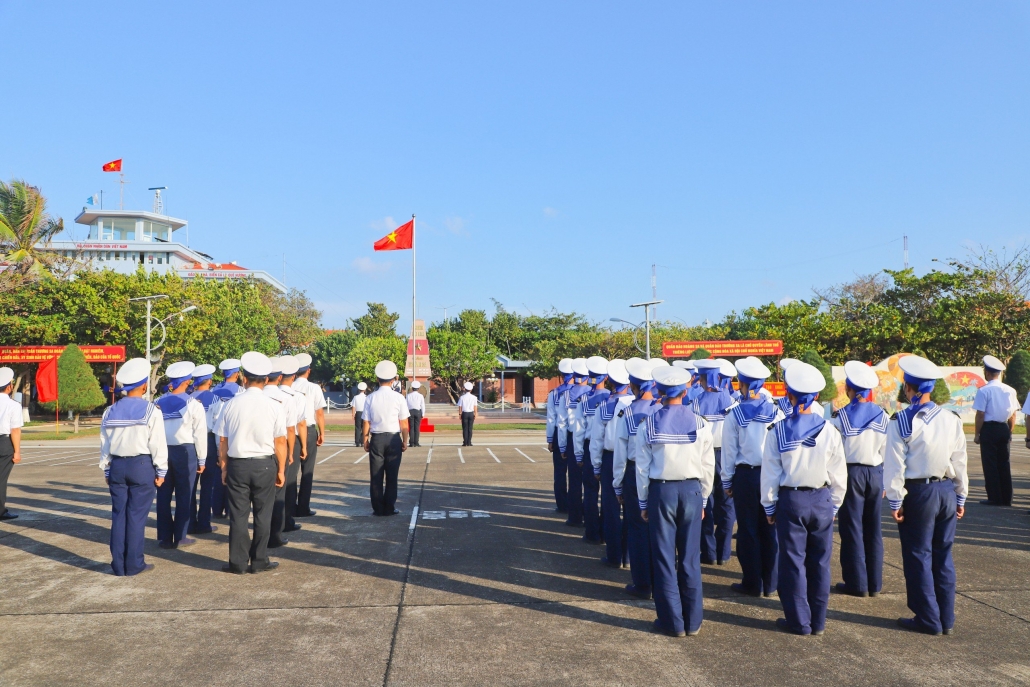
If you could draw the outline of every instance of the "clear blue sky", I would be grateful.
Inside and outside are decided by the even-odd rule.
[[[910,237],[910,263],[923,273],[934,259],[961,255],[969,242],[999,246],[1021,242],[1030,231],[1030,5],[1020,2],[483,3],[62,2],[0,1],[5,102],[0,139],[0,176],[39,184],[69,226],[88,195],[103,188],[108,202],[117,197],[117,175],[100,173],[101,163],[124,157],[128,205],[149,209],[148,186],[167,185],[166,211],[190,221],[190,244],[216,257],[281,275],[285,252],[288,284],[305,289],[324,311],[324,325],[340,328],[370,300],[383,301],[410,323],[410,253],[372,253],[371,242],[418,213],[420,317],[441,319],[440,306],[491,308],[491,296],[514,310],[577,310],[596,320],[632,316],[627,304],[650,297],[650,264],[658,263],[659,315],[695,323],[755,304],[810,296],[811,289],[884,268],[901,268],[903,234]]]

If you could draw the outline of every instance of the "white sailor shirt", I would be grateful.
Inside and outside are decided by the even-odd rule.
[[[558,404],[557,393],[557,389],[553,389],[548,392],[546,403],[546,431],[547,443],[554,444],[557,419],[557,410]]]
[[[984,422],[1007,422],[1013,413],[1019,409],[1018,399],[1015,389],[996,378],[978,389],[972,406],[973,410],[984,412]]]
[[[207,414],[202,404],[194,399],[189,399],[181,412],[181,417],[164,419],[165,436],[169,446],[188,444],[194,444],[199,467],[206,466],[208,444],[207,439],[208,426],[207,421]]]
[[[820,488],[828,483],[835,515],[842,503],[847,489],[847,471],[840,432],[827,421],[815,437],[814,446],[802,445],[791,451],[780,454],[774,430],[770,430],[765,444],[760,482],[761,488],[761,503],[768,516],[774,516],[781,486]]]
[[[304,377],[298,377],[294,382],[292,387],[294,391],[303,394],[305,399],[305,407],[301,417],[305,420],[308,425],[315,425],[317,418],[317,411],[326,409],[328,406],[324,393],[319,385],[312,382],[308,379]],[[359,408],[357,412],[363,412]]]
[[[286,437],[286,417],[282,406],[257,387],[249,387],[244,393],[237,396],[225,405],[218,431],[219,436],[226,437],[228,442],[228,456],[237,459],[247,459],[275,456],[275,438]]]
[[[638,428],[637,436],[640,448],[636,460],[636,476],[640,510],[647,510],[650,480],[677,480],[696,479],[700,481],[702,504],[712,492],[715,469],[714,442],[711,430],[711,424],[698,416],[697,421],[696,440],[691,443],[678,444],[648,443],[645,428]]]
[[[901,508],[906,494],[905,479],[947,478],[953,482],[958,506],[964,506],[968,493],[967,454],[965,437],[961,420],[957,415],[935,406],[918,410],[910,425],[907,419],[902,420],[899,413],[895,414],[888,426],[884,466],[884,482],[886,493],[891,509],[895,511]],[[907,438],[903,435],[910,427],[910,433]]]
[[[388,387],[381,387],[368,397],[363,415],[363,421],[370,424],[369,434],[388,433],[397,433],[401,431],[401,422],[406,420],[411,416],[404,396]]]
[[[614,452],[615,428],[618,423],[613,421],[618,417],[619,412],[635,400],[634,394],[627,393],[622,395],[611,396],[599,405],[591,426],[590,445],[590,458],[595,477],[600,475],[602,463],[602,454],[605,450]],[[618,398],[612,418],[605,420],[601,415],[601,407],[608,403],[611,398]]]
[[[887,434],[872,428],[866,428],[856,435],[848,436],[841,435],[847,464],[858,464],[877,467],[883,463],[887,440]],[[839,431],[841,428],[841,421],[839,416],[830,420]]]
[[[425,397],[418,391],[413,390],[406,395],[406,400],[409,411],[417,411],[425,413]]]
[[[10,396],[4,393],[0,393],[0,435],[10,435],[13,429],[21,428],[23,425],[23,413],[21,404],[10,398]]]
[[[128,457],[142,455],[150,455],[158,477],[165,477],[168,470],[168,448],[165,432],[165,425],[161,411],[152,402],[147,409],[146,423],[127,426],[105,427],[101,426],[100,468],[104,471],[105,477],[109,476],[112,456]],[[103,419],[106,419],[111,407],[104,411]]]
[[[770,435],[770,425],[784,418],[783,414],[777,406],[774,418],[770,420],[761,420],[757,417],[741,427],[742,418],[736,416],[732,411],[725,421],[719,423],[722,427],[722,447],[720,471],[720,477],[724,491],[732,488],[732,481],[736,471],[736,466],[742,464],[761,468],[763,460],[765,444]]]
[[[363,413],[367,397],[366,393],[363,391],[351,398],[351,403],[353,410],[357,413]]]
[[[306,394],[287,385],[279,385],[279,391],[288,397],[285,403],[289,404],[292,409],[292,419],[297,420],[294,424],[300,432],[301,425],[308,425],[307,410],[307,399]]]

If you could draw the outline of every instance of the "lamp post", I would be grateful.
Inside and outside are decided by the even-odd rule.
[[[623,319],[614,317],[609,319],[611,321],[626,324],[633,328],[632,331],[634,347],[640,352],[646,355],[646,352],[639,345],[637,341],[637,331],[643,323],[633,323]]]
[[[160,321],[152,315],[152,301],[170,297],[164,293],[150,296],[130,298],[129,302],[145,301],[147,310],[146,319],[147,326],[146,331],[146,358],[148,362],[156,362],[152,351],[161,348],[166,341],[167,331],[164,323],[178,316],[181,322],[185,314],[198,309],[197,305],[190,305],[176,313],[170,315]],[[154,330],[158,325],[161,329],[161,339],[156,345],[152,345],[152,336]],[[152,384],[148,384],[147,399],[151,398],[153,393]]]

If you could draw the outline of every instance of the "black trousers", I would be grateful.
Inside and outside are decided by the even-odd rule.
[[[355,434],[354,441],[356,446],[363,446],[363,412],[356,412],[354,416],[355,428],[354,426]]]
[[[375,433],[370,436],[369,464],[370,468],[370,496],[373,512],[377,515],[391,515],[395,509],[398,486],[398,476],[402,455],[403,443],[400,433]]]
[[[310,503],[313,486],[313,478],[317,455],[317,444],[318,432],[317,425],[311,425],[307,426],[307,458],[300,463],[300,484],[297,499],[296,514],[306,517],[311,515]]]
[[[288,463],[286,470],[286,480],[283,486],[275,488],[274,503],[272,513],[270,535],[269,542],[278,545],[282,540],[283,532],[287,527],[291,528],[294,524],[293,518],[296,508],[290,506],[291,482],[293,487],[292,492],[294,504],[296,503],[296,485],[298,472],[300,468],[300,457],[301,445],[298,437],[294,445],[292,464]]]
[[[275,493],[276,461],[273,456],[249,459],[230,458],[227,477],[226,494],[229,506],[230,527],[229,536],[229,563],[234,572],[244,572],[249,562],[257,570],[267,567],[269,563],[267,552]],[[254,518],[254,533],[252,539],[248,528],[248,519],[252,510]]]
[[[461,412],[461,420],[463,440],[463,446],[471,446],[472,442],[473,426],[475,418],[475,413],[471,412]]]
[[[408,420],[409,428],[409,446],[415,447],[419,446],[420,432],[420,425],[422,418],[422,411],[416,410],[410,410],[410,419]]]
[[[13,443],[9,435],[2,435],[0,438],[0,516],[7,511],[6,504],[8,479],[13,468],[13,464],[14,450]]]
[[[1011,505],[1013,496],[1010,459],[1011,432],[1006,422],[984,422],[980,434],[980,451],[988,500],[998,504]]]

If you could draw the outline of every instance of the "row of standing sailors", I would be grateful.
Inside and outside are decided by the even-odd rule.
[[[564,359],[558,365],[563,382],[547,396],[547,438],[553,461],[556,510],[567,515],[566,525],[584,528],[584,541],[604,544],[603,565],[630,570],[627,594],[656,601],[655,631],[674,636],[695,635],[702,626],[701,564],[723,564],[730,557],[734,523],[742,580],[731,587],[743,595],[768,597],[777,592],[785,615],[776,624],[787,633],[823,635],[830,592],[833,521],[838,520],[842,577],[835,591],[860,597],[878,596],[882,588],[883,546],[880,518],[882,499],[886,496],[900,535],[908,604],[913,616],[897,620],[901,628],[931,634],[950,634],[954,627],[955,572],[951,554],[957,520],[963,516],[968,487],[965,438],[960,418],[929,401],[934,382],[943,376],[936,364],[918,356],[904,356],[900,362],[910,406],[890,417],[870,399],[879,381],[866,364],[850,360],[845,366],[848,402],[830,422],[812,409],[826,381],[815,367],[795,360],[782,360],[788,395],[775,402],[762,385],[771,373],[757,358],[697,361]],[[736,375],[740,392],[730,385]]]

